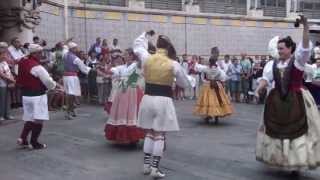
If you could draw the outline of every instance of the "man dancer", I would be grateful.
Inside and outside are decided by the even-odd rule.
[[[41,149],[46,148],[46,144],[42,144],[37,141],[41,133],[43,126],[43,122],[50,119],[49,118],[46,89],[49,90],[60,87],[50,76],[44,67],[40,65],[40,61],[42,54],[43,49],[40,45],[34,44],[30,44],[29,49],[31,54],[26,58],[22,59],[19,63],[19,70],[17,80],[17,84],[21,87],[22,91],[23,111],[23,119],[25,122],[24,126],[22,130],[21,135],[17,142],[21,147],[28,147],[29,143],[27,139],[30,132],[31,132],[31,141],[30,141],[32,149]]]
[[[177,85],[185,88],[190,87],[187,76],[180,64],[174,60],[176,57],[176,52],[168,37],[161,35],[158,37],[157,44],[157,50],[154,55],[150,55],[147,50],[148,48],[148,41],[147,36],[152,36],[155,31],[151,31],[144,33],[135,40],[134,45],[134,51],[142,62],[146,85],[145,90],[145,94],[142,99],[140,106],[138,118],[138,126],[146,130],[146,135],[144,143],[144,168],[143,170],[144,174],[149,174],[155,178],[162,178],[166,175],[159,170],[159,163],[164,151],[165,141],[165,132],[178,131],[179,127],[174,105],[172,99],[172,86],[175,77]]]
[[[74,117],[76,117],[75,108],[75,100],[76,96],[81,96],[81,92],[80,83],[78,76],[78,73],[79,69],[82,73],[87,74],[89,74],[89,72],[92,72],[90,67],[86,66],[82,60],[78,58],[76,54],[79,52],[78,46],[77,44],[73,42],[69,42],[68,46],[69,50],[69,52],[68,53],[64,55],[63,59],[64,63],[64,74],[63,79],[64,87],[66,95],[66,100],[67,108],[66,119],[70,120]]]

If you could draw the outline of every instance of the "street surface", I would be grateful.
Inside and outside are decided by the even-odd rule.
[[[137,147],[115,145],[104,140],[104,125],[107,119],[102,107],[90,105],[82,105],[77,111],[79,116],[74,120],[65,120],[62,112],[51,112],[51,120],[45,124],[43,133],[40,140],[48,144],[48,148],[44,150],[34,151],[18,149],[15,143],[23,125],[22,121],[14,120],[3,123],[0,127],[0,180],[143,180],[152,179],[148,176],[144,176],[141,172],[143,163],[142,143]],[[220,120],[217,126],[213,122],[209,125],[204,123],[201,119],[192,115],[192,108],[195,101],[176,101],[177,112],[180,120],[181,131],[177,133],[171,133],[167,135],[167,149],[161,162],[161,169],[167,173],[166,180],[289,180],[293,179],[288,173],[268,168],[255,160],[255,146],[256,130],[260,122],[262,109],[262,105],[235,104],[236,113],[232,116]],[[315,171],[304,171],[299,179],[305,180],[320,180],[320,170]],[[15,111],[15,116],[21,119],[21,111]]]

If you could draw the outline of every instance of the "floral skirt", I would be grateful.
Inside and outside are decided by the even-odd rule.
[[[122,143],[127,143],[136,142],[140,139],[144,138],[144,133],[142,129],[137,126],[137,122],[139,106],[144,93],[142,89],[138,87],[134,88],[129,87],[126,91],[120,91],[116,92],[115,97],[112,103],[107,102],[106,107],[110,109],[109,118],[105,126],[105,135],[106,139]]]

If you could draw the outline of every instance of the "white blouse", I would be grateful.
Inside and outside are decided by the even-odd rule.
[[[195,71],[200,72],[202,72],[206,74],[208,79],[212,80],[216,80],[225,81],[227,78],[227,76],[225,72],[219,67],[210,67],[206,65],[202,65],[197,63],[195,65]]]
[[[137,38],[135,40],[133,44],[133,48],[134,52],[138,57],[142,64],[142,68],[144,64],[148,59],[150,55],[148,51],[147,52],[148,46],[148,40],[146,36],[146,32],[144,32]],[[178,62],[174,61],[173,62],[173,73],[176,79],[176,84],[181,87],[184,88],[186,88],[191,87],[191,83],[189,82],[187,74],[184,71],[182,67]]]
[[[312,44],[310,41],[309,48],[303,48],[301,42],[298,46],[296,50],[294,55],[295,57],[294,66],[298,69],[302,71],[305,71],[306,63],[310,58],[312,46]],[[274,61],[269,61],[264,68],[262,79],[266,80],[269,84],[270,85],[271,85],[274,79],[273,74],[273,67]],[[277,64],[277,68],[279,69],[283,69],[287,67],[289,62],[291,58],[283,62],[282,61]]]

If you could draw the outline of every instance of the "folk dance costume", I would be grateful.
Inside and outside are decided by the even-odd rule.
[[[315,102],[309,91],[303,88],[303,76],[306,62],[310,59],[310,49],[303,48],[301,44],[297,48],[295,55],[285,61],[275,60],[268,63],[265,68],[262,79],[267,83],[271,84],[274,82],[275,86],[270,92],[267,98],[263,116],[263,120],[258,130],[256,150],[256,159],[271,166],[295,171],[305,168],[313,169],[320,165],[320,130],[319,113]]]
[[[111,68],[111,71],[116,82],[115,86],[112,91],[112,104],[110,104],[110,100],[107,104],[111,105],[109,114],[109,118],[105,126],[105,135],[106,139],[120,143],[135,143],[144,138],[144,132],[141,128],[137,127],[137,122],[139,106],[144,93],[143,90],[143,80],[141,75],[141,71],[138,67],[138,62],[134,62],[128,66],[127,64],[118,66]]]
[[[306,64],[305,73],[305,84],[304,84],[308,89],[314,98],[316,103],[319,108],[320,106],[320,47],[315,47],[314,50],[314,54],[315,64],[311,64],[313,65]]]
[[[31,132],[31,138],[30,142],[33,149],[42,149],[47,146],[38,142],[38,139],[41,133],[43,126],[43,121],[49,120],[49,117],[47,99],[46,90],[50,90],[56,88],[56,82],[50,77],[48,73],[43,66],[40,65],[40,58],[34,55],[34,53],[38,53],[42,51],[42,47],[38,45],[34,44],[30,44],[29,49],[30,49],[30,53],[29,57],[21,60],[18,65],[19,70],[17,80],[17,85],[21,87],[22,91],[23,109],[23,119],[25,122],[20,138],[18,140],[18,144],[24,147],[28,147],[29,143],[28,138],[29,133]]]
[[[148,33],[144,33],[136,39],[134,43],[134,51],[142,62],[144,70],[144,74],[146,85],[145,90],[145,94],[142,99],[140,106],[138,118],[138,126],[142,128],[146,131],[146,135],[144,143],[144,151],[145,155],[144,160],[144,174],[149,174],[153,177],[157,178],[161,178],[166,175],[159,170],[159,162],[163,154],[165,143],[165,132],[179,131],[179,126],[172,98],[172,87],[175,77],[176,79],[176,84],[181,87],[185,88],[190,87],[187,76],[180,64],[173,60],[175,52],[174,48],[167,37],[160,35],[157,44],[157,50],[154,55],[150,55],[147,50],[148,48],[148,42],[147,37]]]
[[[65,54],[63,58],[64,64],[64,68],[63,83],[66,95],[67,95],[67,113],[66,117],[67,119],[71,119],[76,116],[74,109],[75,109],[74,102],[75,104],[75,96],[81,96],[81,92],[80,81],[78,77],[78,73],[79,69],[82,73],[87,74],[89,74],[89,72],[92,72],[90,67],[86,66],[83,61],[78,58],[75,54],[77,50],[77,44],[71,42],[68,44],[69,48],[69,52]]]
[[[233,108],[228,96],[225,91],[222,83],[226,77],[225,73],[219,68],[215,66],[210,67],[204,65],[196,64],[195,69],[196,71],[205,73],[205,79],[203,84],[201,88],[200,94],[194,109],[194,114],[200,116],[204,117],[207,122],[210,118],[215,117],[217,123],[219,117],[224,117],[233,114]]]

